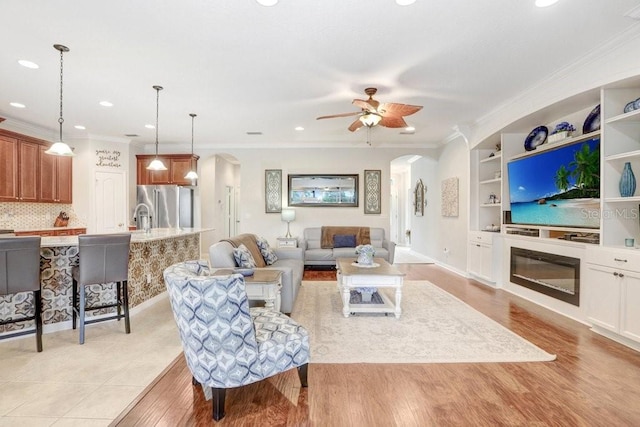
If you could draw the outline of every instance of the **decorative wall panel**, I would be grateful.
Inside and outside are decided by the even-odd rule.
[[[442,181],[442,185],[441,189],[442,199],[441,210],[442,216],[449,217],[457,217],[459,214],[458,183],[458,177],[452,177]]]
[[[282,209],[282,170],[278,169],[267,169],[265,172],[265,213],[280,213]]]
[[[364,214],[381,214],[381,170],[364,170]]]

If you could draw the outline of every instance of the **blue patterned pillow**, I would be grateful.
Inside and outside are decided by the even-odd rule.
[[[244,244],[240,244],[239,247],[234,249],[233,253],[235,261],[238,267],[247,268],[256,268],[256,263],[252,255],[249,250]]]
[[[354,235],[341,235],[338,234],[334,235],[334,245],[333,243],[334,248],[347,248],[351,247],[355,248],[356,246],[356,236]]]
[[[273,250],[272,250],[267,241],[264,237],[257,237],[256,240],[257,245],[261,253],[264,260],[267,265],[272,265],[278,260],[277,256]]]

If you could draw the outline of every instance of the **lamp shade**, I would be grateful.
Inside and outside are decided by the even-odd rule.
[[[285,221],[289,222],[294,221],[296,216],[295,214],[295,210],[293,209],[282,209],[281,214],[282,221]]]
[[[155,158],[147,167],[148,170],[159,171],[163,171],[167,170],[167,168],[163,163],[162,161],[157,158]]]
[[[49,149],[45,151],[46,154],[50,154],[60,156],[74,156],[74,154],[72,150],[68,145],[63,142],[55,142]]]

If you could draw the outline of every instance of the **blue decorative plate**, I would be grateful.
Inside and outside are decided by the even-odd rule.
[[[600,105],[597,105],[589,114],[586,119],[583,125],[583,135],[600,129]]]
[[[235,270],[234,268],[234,273],[237,273],[241,274],[246,277],[248,276],[252,276],[254,273],[254,269],[250,268],[236,268]]]
[[[545,126],[538,126],[532,130],[526,138],[524,142],[524,147],[526,151],[530,151],[535,150],[537,146],[545,143],[548,135],[548,128]]]
[[[632,101],[626,104],[624,108],[624,113],[627,113],[632,111],[636,109],[635,103],[639,101],[637,99],[636,101]]]

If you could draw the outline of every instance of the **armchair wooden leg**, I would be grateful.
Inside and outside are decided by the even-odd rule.
[[[39,289],[34,291],[34,304],[35,306],[34,311],[36,334],[37,352],[42,352],[42,336],[43,328],[42,315],[42,311],[41,290]]]
[[[196,377],[192,376],[192,385],[196,386],[200,384],[199,383],[195,378]]]
[[[308,367],[308,363],[297,367],[298,373],[302,387],[308,387],[307,377]]]
[[[212,388],[212,396],[213,414],[213,418],[216,422],[223,418],[225,414],[224,410],[225,402],[225,394],[226,390],[221,388]]]

